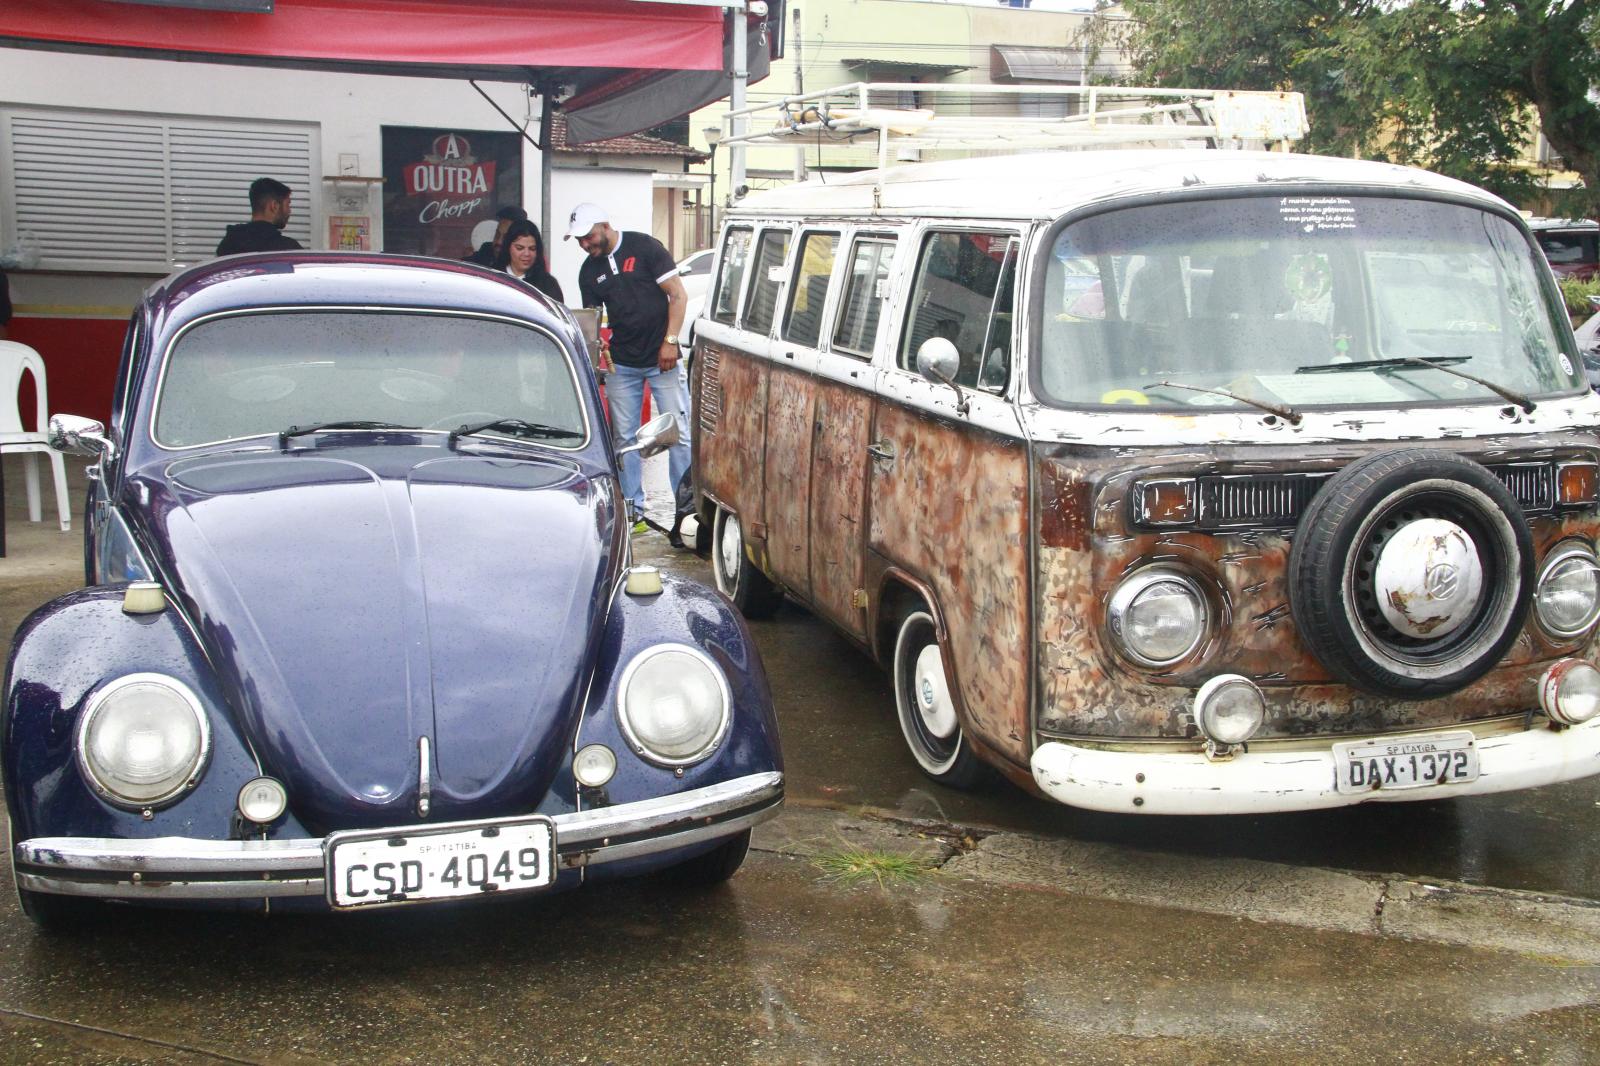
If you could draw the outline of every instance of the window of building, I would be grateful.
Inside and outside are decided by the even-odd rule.
[[[42,269],[162,273],[211,258],[228,225],[249,220],[248,187],[257,177],[271,176],[292,188],[294,212],[284,232],[309,248],[320,199],[319,140],[314,125],[21,108],[0,110],[0,217],[6,241],[28,233],[40,243]]]

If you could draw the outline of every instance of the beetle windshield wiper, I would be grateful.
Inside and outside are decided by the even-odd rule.
[[[506,431],[511,435],[520,437],[554,439],[580,439],[584,434],[570,429],[531,422],[516,418],[502,418],[469,425],[463,425],[450,432],[448,442],[453,443],[463,436],[473,435],[485,430],[493,429]]]
[[[1162,381],[1144,386],[1145,390],[1162,387],[1179,389],[1222,396],[1257,408],[1286,419],[1292,424],[1297,425],[1302,421],[1302,416],[1291,407],[1284,404],[1277,404],[1258,400],[1216,387],[1204,387],[1169,381]]]
[[[1378,360],[1325,364],[1299,367],[1295,372],[1299,374],[1334,373],[1359,371],[1388,372],[1415,367],[1431,368],[1478,384],[1519,407],[1525,412],[1532,412],[1536,405],[1530,398],[1523,394],[1485,379],[1454,368],[1453,364],[1471,361],[1469,356],[1440,356],[1432,359],[1416,357],[1401,357]]]
[[[280,444],[286,444],[290,438],[311,434],[325,430],[340,429],[414,429],[418,427],[403,425],[380,421],[358,420],[344,420],[315,423],[303,426],[294,425],[279,433]]]

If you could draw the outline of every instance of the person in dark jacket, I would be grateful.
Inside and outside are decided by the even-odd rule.
[[[494,217],[496,224],[492,239],[482,241],[473,252],[463,258],[481,266],[493,267],[500,252],[504,236],[510,225],[515,222],[526,220],[528,216],[524,209],[515,205],[504,205],[497,210]]]
[[[298,250],[303,247],[298,241],[281,233],[291,216],[291,188],[269,177],[262,177],[251,183],[249,195],[252,211],[251,222],[229,226],[215,251],[218,256],[257,251]]]
[[[538,226],[528,219],[511,223],[503,238],[495,266],[547,295],[559,303],[564,299],[561,287],[547,268],[544,245]]]

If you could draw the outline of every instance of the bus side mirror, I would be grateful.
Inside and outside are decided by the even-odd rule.
[[[947,385],[955,391],[957,396],[957,412],[964,417],[970,408],[967,398],[954,379],[959,372],[960,359],[958,350],[950,340],[942,337],[932,337],[922,343],[917,350],[916,361],[918,371],[925,379]]]

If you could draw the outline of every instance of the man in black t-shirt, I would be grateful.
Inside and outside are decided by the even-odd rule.
[[[644,389],[650,387],[655,414],[673,413],[678,422],[680,442],[668,449],[670,482],[675,491],[690,468],[690,437],[677,343],[688,299],[673,259],[661,243],[647,234],[613,229],[608,211],[587,202],[571,211],[566,238],[576,239],[588,256],[579,270],[579,286],[583,307],[604,307],[611,332],[609,351],[614,369],[606,385],[615,440],[621,446],[632,442],[639,425]],[[644,505],[638,453],[622,456],[621,490],[636,520]]]
[[[286,250],[298,250],[302,248],[299,242],[281,232],[291,216],[291,188],[271,178],[261,177],[251,184],[249,194],[252,211],[251,222],[229,225],[215,252],[218,256],[257,251]]]

